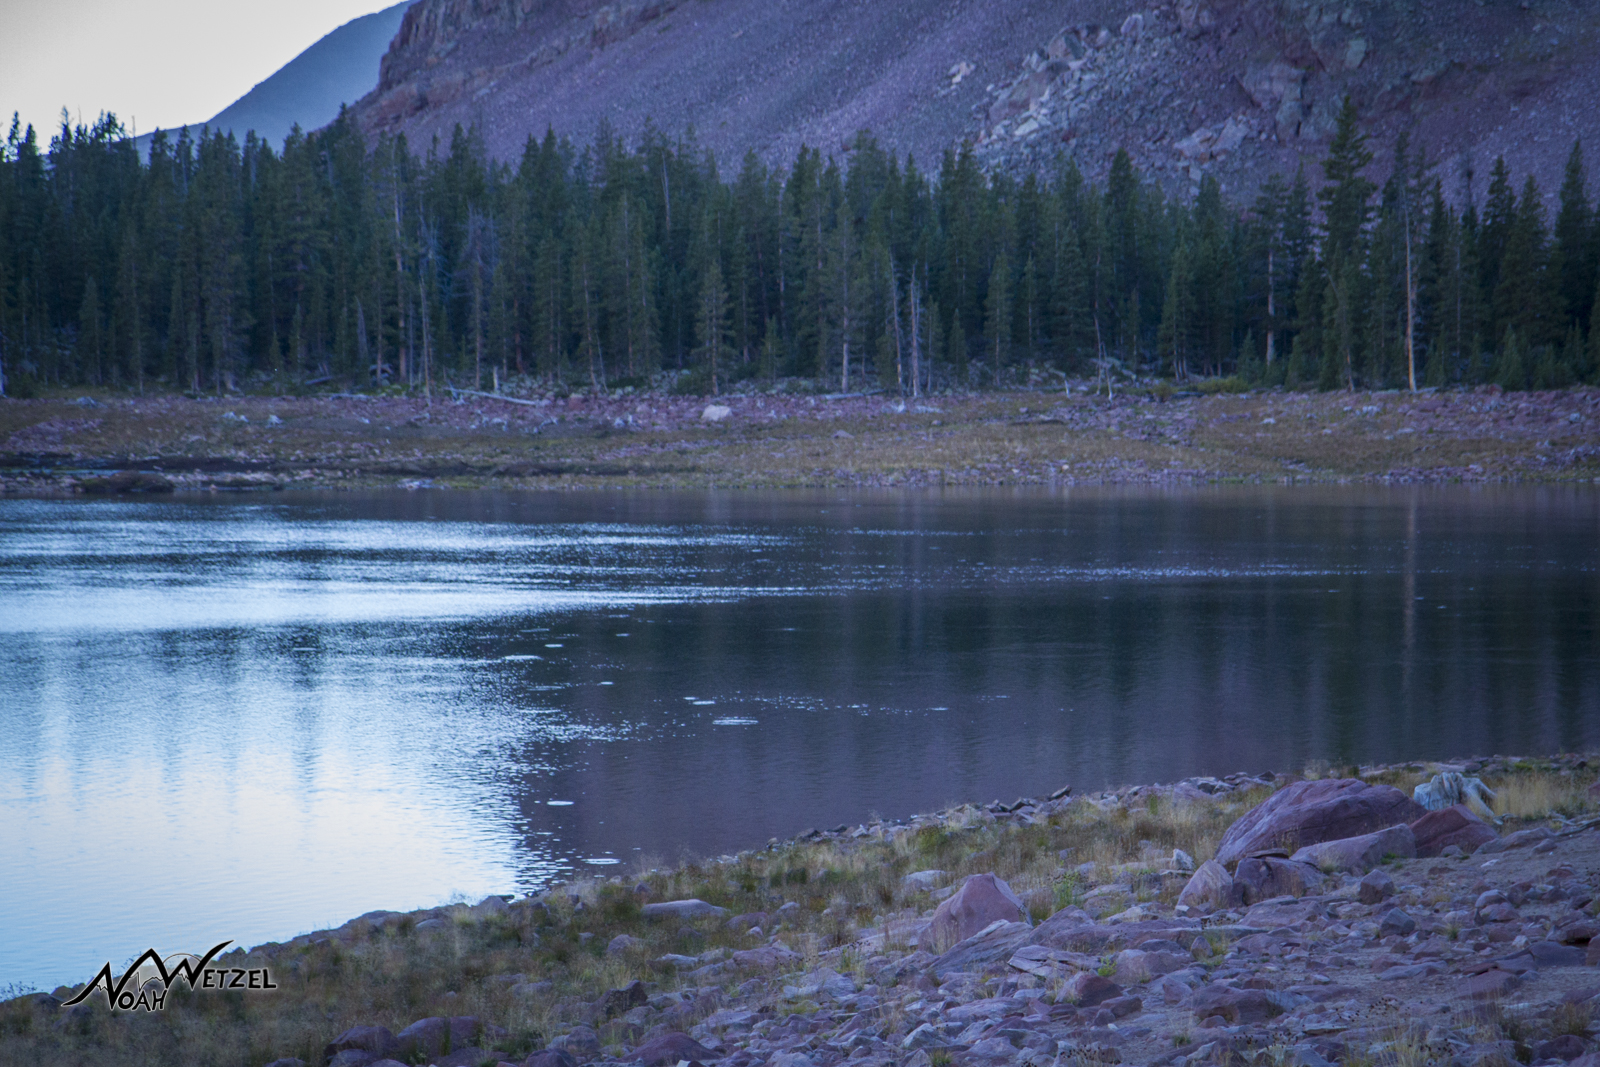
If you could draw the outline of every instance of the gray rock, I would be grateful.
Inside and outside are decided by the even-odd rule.
[[[948,876],[946,871],[935,869],[929,869],[912,873],[902,877],[902,884],[907,889],[913,891],[927,891],[936,888],[947,880]]]
[[[643,940],[624,934],[619,934],[607,943],[606,955],[614,957],[622,956],[641,951],[647,946]]]
[[[611,989],[600,996],[594,1003],[593,1014],[600,1022],[647,1003],[648,997],[642,981],[636,980],[624,987]]]
[[[1325,841],[1301,849],[1292,856],[1293,860],[1310,864],[1322,870],[1367,871],[1381,863],[1387,857],[1413,858],[1416,854],[1415,838],[1407,824],[1397,824],[1382,830],[1353,837]]]
[[[1123,989],[1114,982],[1100,975],[1089,972],[1078,972],[1064,984],[1061,991],[1061,998],[1080,1007],[1092,1007],[1122,995]]]
[[[385,1027],[377,1026],[357,1026],[348,1029],[333,1039],[324,1049],[324,1056],[331,1060],[340,1053],[346,1051],[363,1051],[373,1053],[370,1059],[376,1059],[391,1052],[396,1049],[396,1039],[394,1034]]]
[[[333,1055],[328,1061],[328,1067],[370,1067],[379,1060],[378,1054],[364,1049],[345,1049]]]
[[[1395,908],[1386,913],[1380,921],[1379,926],[1380,932],[1386,936],[1408,936],[1416,930],[1417,923],[1410,915],[1401,909]]]
[[[645,1067],[670,1067],[681,1061],[706,1061],[720,1058],[715,1052],[683,1033],[669,1032],[652,1039],[636,1049],[631,1058],[643,1063]]]
[[[1265,1022],[1310,1001],[1306,997],[1283,991],[1232,988],[1213,986],[1196,991],[1191,997],[1189,1006],[1197,1022],[1219,1015],[1231,1025],[1244,1025]]]
[[[726,917],[727,909],[711,905],[698,899],[688,899],[647,904],[640,909],[643,916],[650,919],[676,918],[682,920],[689,920],[706,917]]]
[[[431,1017],[416,1021],[396,1035],[393,1050],[399,1058],[408,1059],[419,1053],[429,1057],[436,1057],[443,1052],[447,1044],[452,1049],[474,1045],[483,1034],[484,1025],[477,1016]]]
[[[1010,923],[998,921],[974,936],[959,942],[933,961],[929,969],[941,976],[950,972],[976,970],[989,964],[1007,959],[1033,934],[1033,929],[1023,923]]]
[[[948,1043],[942,1030],[937,1028],[931,1023],[923,1023],[911,1031],[901,1042],[901,1047],[907,1051],[930,1048],[941,1048]]]
[[[1530,829],[1523,830],[1487,843],[1479,848],[1478,852],[1485,855],[1494,854],[1509,850],[1536,845],[1553,837],[1553,832],[1543,826]]]
[[[584,1063],[599,1057],[601,1046],[595,1031],[588,1026],[575,1026],[567,1033],[550,1042],[550,1048],[564,1051],[571,1055],[579,1064]]]
[[[522,1067],[577,1067],[577,1062],[572,1055],[563,1049],[548,1048],[530,1054],[524,1062]]]
[[[1275,857],[1251,857],[1240,861],[1234,875],[1234,883],[1230,904],[1250,906],[1263,901],[1285,896],[1300,897],[1321,891],[1326,878],[1318,868],[1306,862]]]
[[[1229,906],[1233,893],[1233,878],[1222,865],[1214,860],[1208,860],[1198,868],[1180,893],[1178,904],[1208,910],[1215,910]]]

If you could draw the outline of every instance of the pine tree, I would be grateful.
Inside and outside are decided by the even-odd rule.
[[[79,350],[78,355],[83,379],[96,385],[101,382],[105,337],[102,323],[97,280],[92,275],[87,278],[77,316],[79,332]]]
[[[1189,362],[1194,302],[1191,260],[1187,242],[1181,242],[1173,256],[1157,337],[1157,349],[1161,360],[1170,367],[1174,380],[1181,383],[1189,379]]]
[[[984,308],[984,343],[986,359],[992,360],[992,372],[998,375],[1009,360],[1012,343],[1012,289],[1010,262],[1003,248],[995,258],[990,274]]]
[[[1589,203],[1581,142],[1575,140],[1566,165],[1554,233],[1553,268],[1557,275],[1562,317],[1579,323],[1581,329],[1589,329],[1589,302],[1596,280],[1594,211]]]
[[[706,361],[712,395],[720,393],[719,375],[727,365],[732,350],[728,294],[720,264],[714,256],[710,261],[703,276],[697,303],[696,325],[697,353]]]
[[[1514,325],[1508,325],[1503,336],[1498,358],[1495,367],[1495,383],[1505,390],[1521,390],[1527,387],[1527,377],[1522,352],[1522,348]]]

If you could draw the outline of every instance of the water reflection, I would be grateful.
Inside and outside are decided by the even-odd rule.
[[[144,949],[278,938],[366,911],[539,885],[556,875],[730,851],[805,828],[927,809],[948,802],[1240,769],[1594,745],[1600,717],[1595,546],[1600,494],[1560,490],[1392,492],[1361,490],[1180,493],[832,494],[387,494],[160,503],[0,501],[0,880],[0,980],[50,984]]]

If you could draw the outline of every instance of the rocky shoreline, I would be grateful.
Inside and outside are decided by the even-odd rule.
[[[1071,1063],[1175,1065],[1364,1063],[1494,1065],[1600,1063],[1590,1025],[1600,1001],[1600,827],[1593,760],[1573,755],[1370,767],[1317,776],[1240,774],[1076,796],[1070,791],[821,831],[697,867],[557,886],[535,896],[407,913],[373,912],[331,929],[233,955],[292,976],[331,954],[351,963],[390,952],[446,951],[462,970],[420,1017],[344,1003],[313,1049],[256,1058],[275,1067],[522,1064],[526,1067],[715,1064],[725,1067],[1056,1066]],[[1425,811],[1407,787],[1453,774],[1484,778],[1511,813],[1484,821],[1466,803]],[[61,989],[28,1009],[67,1023]],[[1166,829],[1201,855],[1131,834],[1161,835]]]
[[[1600,480],[1600,450],[1592,430],[1600,414],[1600,388],[1502,395],[1496,387],[1413,394],[1292,393],[1277,389],[1209,396],[1176,394],[1164,383],[1129,383],[1107,393],[1092,383],[1050,383],[1051,389],[901,399],[879,394],[832,395],[777,389],[703,398],[650,393],[417,396],[63,398],[50,400],[0,400],[0,495],[145,494],[173,491],[237,492],[290,489],[599,488],[796,488],[1344,483],[1589,483]]]

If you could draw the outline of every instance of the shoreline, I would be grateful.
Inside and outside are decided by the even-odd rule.
[[[243,999],[217,1019],[220,998],[186,992],[156,1018],[59,1005],[68,988],[0,1003],[0,1052],[17,1037],[16,1019],[29,1018],[34,1062],[52,1062],[50,1048],[113,1051],[134,1025],[205,1027],[208,1055],[251,1033],[245,1063],[375,1065],[384,1057],[449,1067],[505,1062],[547,1067],[586,1063],[673,1067],[680,1059],[738,1067],[830,1067],[841,1063],[1043,1067],[1075,1060],[1195,1065],[1291,1054],[1306,1066],[1373,1053],[1398,1063],[1396,1044],[1444,1049],[1469,1067],[1511,1062],[1565,1036],[1591,1051],[1589,1024],[1600,1005],[1600,919],[1600,826],[1594,757],[1571,754],[1530,759],[1499,758],[1226,776],[951,808],[894,821],[817,831],[694,866],[559,883],[535,895],[402,913],[371,911],[338,927],[224,954],[228,967],[271,969],[281,992]],[[1206,878],[1241,817],[1269,798],[1338,785],[1354,769],[1364,790],[1395,792],[1443,770],[1480,776],[1497,787],[1508,817],[1472,850],[1449,845],[1435,858],[1372,857],[1350,868],[1281,859],[1239,861],[1227,896],[1206,898]],[[420,1040],[417,1025],[467,1020],[455,1050]],[[333,1005],[306,1018],[306,1004]]]
[[[1600,389],[1589,387],[1542,393],[1501,393],[1494,387],[1426,393],[1293,393],[1280,390],[1192,396],[1143,387],[1110,396],[1085,392],[1013,392],[898,399],[880,395],[833,396],[787,391],[692,397],[644,393],[518,397],[472,394],[453,399],[394,396],[137,398],[110,396],[0,401],[0,494],[155,493],[175,490],[244,491],[292,488],[811,488],[1044,485],[1385,484],[1600,483]]]

